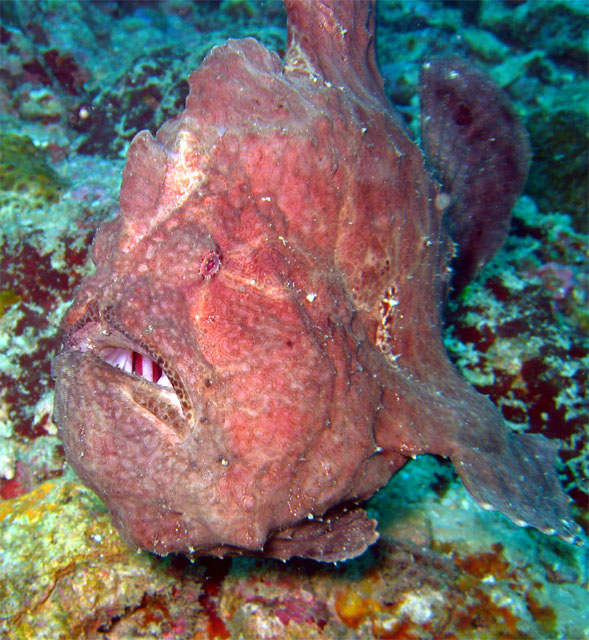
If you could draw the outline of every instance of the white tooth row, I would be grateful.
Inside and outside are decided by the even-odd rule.
[[[133,373],[133,353],[131,350],[122,348],[112,348],[104,351],[103,356],[108,363],[128,373]],[[141,376],[150,382],[154,382],[155,372],[161,370],[153,360],[145,356],[141,355]],[[165,387],[172,388],[172,384],[166,374],[162,370],[160,378],[155,382],[160,385]]]
[[[157,384],[165,387],[172,388],[172,385],[169,379],[163,370],[161,376],[157,382]]]
[[[113,348],[104,350],[103,355],[104,359],[110,364],[128,373],[132,373],[132,351],[122,348]]]

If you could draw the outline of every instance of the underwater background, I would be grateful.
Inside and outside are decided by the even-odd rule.
[[[499,513],[482,511],[471,500],[448,462],[427,455],[412,461],[368,502],[369,514],[379,520],[380,540],[358,559],[330,566],[308,561],[202,558],[190,564],[183,556],[162,558],[129,549],[119,538],[102,503],[67,467],[52,416],[53,392],[51,360],[60,347],[59,323],[81,278],[92,271],[88,251],[98,224],[115,216],[126,148],[137,130],[154,130],[181,110],[188,91],[187,77],[212,47],[232,37],[254,36],[282,56],[286,38],[286,15],[280,1],[0,0],[0,636],[12,639],[129,638],[202,639],[226,638],[553,639],[588,639],[587,550],[512,524]],[[491,397],[513,429],[561,439],[560,472],[579,524],[587,531],[588,212],[587,205],[589,92],[588,77],[589,4],[584,0],[377,0],[377,57],[388,95],[418,139],[419,113],[417,87],[420,64],[433,55],[462,55],[487,71],[509,96],[529,131],[534,156],[525,192],[516,205],[507,246],[447,309],[445,341],[454,363],[479,391]]]

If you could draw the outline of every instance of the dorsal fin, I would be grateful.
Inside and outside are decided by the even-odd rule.
[[[285,69],[290,73],[299,71],[308,75],[314,75],[337,86],[347,86],[358,95],[369,95],[378,98],[382,104],[388,105],[383,86],[383,81],[376,63],[374,40],[375,9],[373,0],[284,0],[288,15],[288,36]]]

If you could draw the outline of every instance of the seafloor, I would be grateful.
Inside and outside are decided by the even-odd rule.
[[[87,252],[98,224],[115,215],[126,146],[138,129],[154,130],[183,107],[188,76],[211,47],[230,37],[253,35],[278,52],[285,51],[285,14],[279,1],[219,1],[0,0],[0,636],[11,639],[128,638],[225,638],[554,639],[578,640],[588,637],[587,551],[532,530],[518,528],[501,515],[479,510],[445,462],[429,456],[413,461],[369,502],[369,512],[379,520],[380,540],[361,558],[336,565],[297,561],[162,558],[128,549],[113,529],[103,505],[66,466],[52,415],[51,359],[59,347],[58,323],[82,276],[90,271]],[[512,98],[530,133],[534,156],[526,191],[516,206],[510,239],[495,260],[448,310],[446,342],[453,359],[471,383],[497,403],[513,429],[562,439],[560,471],[580,524],[587,529],[587,341],[588,5],[586,0],[378,1],[378,57],[389,94],[415,132],[418,127],[417,79],[420,62],[432,55],[460,53],[487,70]]]

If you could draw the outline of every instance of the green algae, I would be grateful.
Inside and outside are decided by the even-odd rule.
[[[589,169],[589,158],[587,134],[589,130],[589,118],[586,112],[565,107],[549,112],[544,110],[533,113],[526,123],[531,136],[534,158],[527,184],[527,191],[535,200],[540,210],[547,212],[557,211],[571,215],[574,228],[581,233],[585,232],[589,213],[588,202],[587,176]]]
[[[35,145],[28,136],[22,136],[12,133],[1,133],[0,138],[0,191],[16,193],[29,196],[31,203],[39,206],[57,201],[65,185],[63,181],[48,163],[46,152]]]
[[[22,299],[20,295],[13,290],[9,289],[0,291],[0,317],[2,317],[8,308],[21,301]]]

